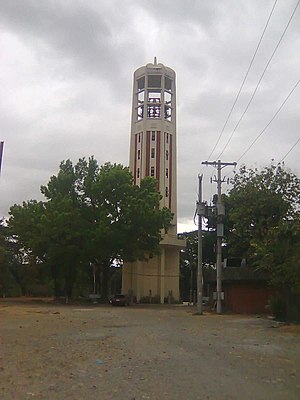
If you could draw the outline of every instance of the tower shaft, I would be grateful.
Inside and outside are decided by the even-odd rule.
[[[159,207],[168,207],[173,214],[173,219],[167,233],[163,234],[163,239],[160,245],[161,249],[161,254],[145,262],[137,261],[124,267],[122,287],[123,292],[133,291],[138,300],[144,297],[158,296],[161,303],[167,297],[179,298],[179,251],[183,246],[183,242],[177,239],[177,175],[176,152],[176,74],[172,69],[156,62],[156,57],[154,62],[138,69],[134,72],[133,87],[132,112],[130,146],[130,167],[134,180],[134,184],[139,185],[142,179],[148,176],[155,177],[162,197]]]

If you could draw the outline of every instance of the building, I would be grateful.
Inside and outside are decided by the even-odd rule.
[[[270,311],[268,306],[272,296],[274,295],[274,290],[271,289],[269,283],[270,277],[269,273],[262,271],[258,271],[253,268],[245,266],[236,267],[226,266],[222,271],[222,287],[224,292],[223,311],[227,312],[251,314],[265,314]],[[216,270],[210,268],[204,270],[204,289],[210,300],[210,304],[213,305],[214,301],[214,294],[216,291]]]
[[[163,232],[160,255],[151,258],[147,261],[138,261],[126,264],[123,269],[122,288],[123,293],[132,293],[139,301],[144,298],[158,298],[162,304],[166,298],[179,300],[179,250],[185,246],[185,241],[177,239],[177,192],[176,137],[176,75],[172,69],[157,62],[155,57],[154,62],[136,70],[134,74],[130,147],[130,169],[134,178],[134,184],[139,185],[142,179],[148,175],[157,178],[158,188],[162,196],[160,207],[169,207],[174,215],[172,223],[167,232]]]

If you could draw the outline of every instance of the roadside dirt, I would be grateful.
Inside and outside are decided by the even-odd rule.
[[[181,306],[138,306],[129,307],[57,305],[50,302],[25,302],[0,300],[0,398],[4,400],[19,399],[72,399],[137,400],[144,399],[201,400],[205,399],[224,400],[234,399],[253,400],[296,400],[300,399],[300,327],[277,324],[268,319],[236,315],[224,315],[206,314],[202,316],[193,315],[194,309]]]

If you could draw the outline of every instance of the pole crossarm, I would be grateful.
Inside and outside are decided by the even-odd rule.
[[[210,165],[214,166],[215,167],[221,166],[221,168],[223,168],[227,166],[236,166],[237,164],[237,162],[222,162],[219,160],[217,161],[213,161],[211,162],[207,161],[203,161],[202,164],[207,166]]]

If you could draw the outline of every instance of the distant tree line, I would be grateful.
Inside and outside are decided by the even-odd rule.
[[[106,300],[110,284],[115,288],[121,286],[113,280],[120,280],[120,266],[123,262],[144,259],[159,252],[159,243],[161,239],[161,230],[167,227],[173,217],[169,209],[159,207],[161,196],[157,190],[156,179],[148,177],[143,180],[139,186],[133,185],[133,179],[129,169],[119,164],[106,163],[100,167],[92,156],[87,160],[82,158],[74,166],[70,160],[61,162],[57,176],[51,177],[47,185],[40,188],[46,200],[42,201],[31,200],[11,207],[9,213],[9,219],[0,223],[0,289],[2,295],[23,294],[53,294],[57,297],[64,296],[68,299],[75,295],[83,295],[96,289]]]

